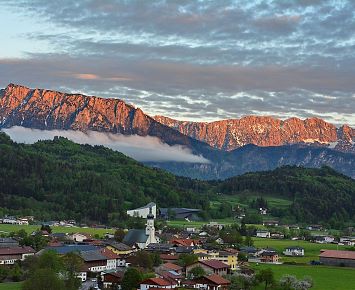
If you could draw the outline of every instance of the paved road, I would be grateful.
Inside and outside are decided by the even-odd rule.
[[[79,290],[89,290],[91,286],[92,287],[93,287],[97,285],[97,282],[93,282],[90,280],[87,281],[82,283],[82,285]]]

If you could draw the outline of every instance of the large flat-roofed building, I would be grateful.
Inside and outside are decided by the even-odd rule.
[[[322,250],[320,256],[319,254],[320,262],[326,265],[337,266],[355,267],[355,251],[351,251],[331,250]]]
[[[156,215],[157,210],[156,205],[154,202],[151,202],[146,205],[142,207],[130,210],[127,210],[127,215],[134,217],[140,217],[146,219],[150,211],[150,207],[152,212],[152,213],[154,216],[154,218],[158,217]]]

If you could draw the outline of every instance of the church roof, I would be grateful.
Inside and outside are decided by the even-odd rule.
[[[131,246],[137,243],[146,243],[148,238],[148,237],[143,229],[132,229],[128,231],[123,240],[123,243],[127,245]]]

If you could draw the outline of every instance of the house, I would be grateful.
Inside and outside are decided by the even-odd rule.
[[[68,238],[76,242],[83,242],[83,241],[91,238],[91,235],[84,233],[75,233],[73,234],[68,236]]]
[[[151,209],[151,212],[156,219],[157,215],[157,207],[155,203],[153,202],[151,202],[146,205],[145,206],[130,210],[127,211],[127,215],[130,216],[134,217],[138,217],[146,219]]]
[[[0,265],[10,265],[15,264],[16,261],[24,261],[26,257],[35,255],[35,250],[31,247],[26,246],[24,247],[14,247],[0,248]]]
[[[263,225],[266,226],[275,226],[273,227],[279,226],[279,221],[275,220],[265,220],[267,221],[263,221]]]
[[[307,230],[316,231],[321,231],[323,230],[323,226],[321,225],[310,225],[306,227]]]
[[[278,263],[279,259],[277,252],[273,251],[265,251],[260,254],[260,262],[265,263]]]
[[[123,243],[131,247],[135,245],[140,249],[145,249],[149,244],[154,243],[159,243],[159,239],[155,234],[154,220],[155,218],[152,212],[152,208],[150,208],[150,212],[147,216],[146,230],[136,229],[132,229],[128,231],[123,240]]]
[[[84,268],[88,270],[86,271],[97,273],[107,270],[107,260],[108,260],[105,256],[101,254],[99,250],[94,250],[92,251],[87,251],[81,252],[78,254],[82,259],[84,263]]]
[[[285,236],[283,236],[285,235],[279,232],[274,232],[272,233],[271,234],[271,238],[274,239],[284,239]]]
[[[150,243],[145,250],[147,251],[161,253],[169,253],[173,252],[173,246],[171,244],[163,243]]]
[[[344,237],[340,237],[340,238],[339,242],[344,245],[350,246],[354,246],[355,244],[355,237],[345,236]]]
[[[188,274],[192,269],[196,267],[200,267],[204,269],[206,273],[210,274],[225,275],[229,273],[230,267],[230,266],[222,262],[217,260],[212,259],[210,260],[203,260],[193,263],[192,265],[186,266],[186,273]]]
[[[160,254],[160,259],[161,259],[163,263],[169,262],[173,262],[171,263],[178,261],[179,257],[179,255],[167,254]]]
[[[330,250],[322,250],[319,256],[320,262],[325,265],[334,266],[338,266],[355,267],[355,251],[350,251]]]
[[[121,284],[123,279],[124,273],[125,272],[119,271],[114,271],[116,272],[108,271],[104,271],[102,272],[101,273],[101,280],[105,289],[109,288],[110,289],[121,289]]]
[[[182,208],[160,208],[160,217],[164,219],[169,219],[171,215],[176,219],[184,219],[188,221],[197,221],[201,219],[198,215],[201,211],[200,209]]]
[[[108,270],[115,269],[119,266],[125,266],[125,260],[120,258],[121,257],[112,251],[106,248],[103,248],[99,250],[102,255],[107,258],[106,269]]]
[[[151,288],[152,290],[159,289],[170,289],[175,288],[178,286],[177,283],[172,282],[167,280],[163,278],[149,278],[140,283],[140,290],[147,290]]]
[[[265,238],[270,238],[271,236],[270,232],[265,230],[257,230],[256,235],[256,237]]]
[[[199,289],[214,290],[225,290],[229,289],[230,281],[220,276],[215,274],[212,274],[208,276],[207,275],[196,279],[194,279],[195,287],[193,287]]]
[[[220,261],[228,265],[230,268],[233,271],[237,269],[238,253],[233,253],[226,251],[219,251],[217,257],[216,255],[215,259]]]
[[[76,253],[84,251],[91,251],[100,249],[99,247],[91,245],[85,245],[72,244],[68,245],[58,246],[51,247],[47,247],[44,249],[40,250],[37,254],[39,255],[46,251],[50,250],[55,252],[60,255],[64,255],[68,253],[76,252]]]
[[[157,272],[157,274],[159,277],[164,279],[168,281],[172,284],[177,284],[178,288],[180,286],[182,281],[184,278],[183,274],[180,274],[176,272],[171,270],[172,271],[163,271]]]
[[[111,243],[107,244],[106,248],[110,250],[116,254],[121,255],[128,255],[132,253],[135,249],[133,246],[133,248],[125,244],[116,242],[109,242]]]
[[[19,245],[18,241],[15,240],[11,238],[0,238],[0,248],[7,248],[14,247],[18,247]]]
[[[157,270],[160,271],[173,271],[179,274],[182,274],[183,267],[180,266],[169,262],[168,262],[166,263],[165,263],[159,266]]]
[[[284,255],[289,256],[304,256],[304,248],[296,246],[297,247],[287,247],[283,253]]]
[[[175,247],[180,247],[178,246],[187,247],[194,247],[199,245],[202,243],[198,240],[190,239],[173,239],[168,242]]]
[[[315,243],[318,243],[322,244],[326,243],[330,243],[334,242],[335,238],[333,236],[323,235],[319,235],[317,236],[313,236],[313,239]]]

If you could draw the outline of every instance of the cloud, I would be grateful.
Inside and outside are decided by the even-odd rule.
[[[56,136],[61,136],[80,144],[101,145],[122,153],[139,161],[144,162],[152,161],[157,162],[164,162],[169,161],[195,163],[209,163],[209,161],[201,156],[194,155],[188,148],[179,145],[169,146],[168,144],[162,143],[159,138],[148,136],[144,137],[136,135],[132,135],[128,136],[119,134],[102,133],[93,131],[89,131],[85,133],[79,131],[67,130],[44,130],[32,129],[16,126],[6,129],[2,129],[2,131],[9,135],[11,139],[19,143],[32,144],[40,140],[51,140]]]
[[[353,113],[355,86],[355,36],[354,1],[310,0],[271,1],[233,0],[207,1],[180,0],[162,1],[117,0],[101,1],[95,0],[71,1],[21,0],[15,1],[5,0],[0,2],[0,13],[16,15],[24,23],[35,23],[42,29],[34,28],[32,32],[14,36],[32,43],[42,49],[34,49],[20,44],[13,48],[23,54],[23,58],[9,59],[4,55],[0,62],[0,87],[12,82],[37,87],[109,97],[117,97],[135,104],[151,115],[160,114],[181,119],[205,120],[235,118],[250,114],[269,114],[279,117],[288,117],[292,115],[300,117],[322,116],[331,122],[355,124],[355,118]]]

